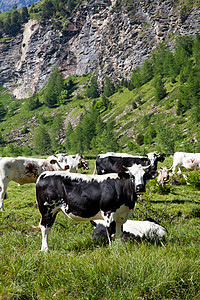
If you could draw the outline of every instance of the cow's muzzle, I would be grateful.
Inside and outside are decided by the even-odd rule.
[[[138,185],[135,187],[135,192],[138,194],[145,192],[145,186],[142,184]]]

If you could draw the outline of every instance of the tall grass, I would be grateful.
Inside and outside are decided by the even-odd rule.
[[[8,198],[5,202],[5,211],[0,213],[0,299],[95,299],[200,299],[200,252],[199,248],[200,224],[199,213],[200,193],[189,186],[173,186],[172,192],[166,195],[154,193],[152,187],[148,189],[146,193],[138,202],[133,214],[132,218],[141,219],[146,216],[153,217],[162,222],[168,231],[166,241],[159,245],[143,241],[142,243],[134,242],[126,242],[116,239],[111,246],[101,246],[94,243],[91,236],[94,227],[88,222],[76,223],[69,219],[60,212],[57,217],[49,238],[51,253],[43,253],[39,251],[41,246],[41,233],[33,230],[31,225],[37,225],[40,217],[35,198],[35,184],[18,187],[15,183],[10,182],[8,189]]]

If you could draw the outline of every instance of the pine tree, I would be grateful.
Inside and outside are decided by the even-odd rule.
[[[58,105],[59,103],[59,96],[64,87],[64,82],[62,76],[57,67],[56,66],[50,76],[48,83],[46,87],[45,95],[44,97],[45,103],[48,107],[52,108]]]
[[[104,93],[105,97],[109,97],[114,94],[115,90],[114,84],[111,82],[108,76],[106,76],[105,79],[103,90],[103,95]]]
[[[65,143],[64,143],[66,151],[70,151],[72,146],[71,145],[71,136],[73,132],[73,130],[71,122],[69,122],[66,130],[65,139]]]
[[[89,88],[87,90],[87,96],[88,98],[92,98],[94,99],[99,97],[98,86],[97,82],[97,78],[95,76],[91,78],[91,80]]]
[[[155,98],[156,102],[158,102],[166,96],[166,88],[165,90],[164,86],[161,76],[156,76],[158,77],[155,77],[154,85],[155,89]]]
[[[28,20],[29,19],[29,15],[27,7],[23,7],[22,10],[21,15],[21,19],[23,23],[26,23]]]
[[[52,130],[51,138],[52,142],[52,150],[55,152],[59,150],[62,150],[61,141],[64,134],[63,121],[63,117],[60,115],[58,115],[54,118],[53,123],[51,128]]]
[[[44,125],[41,125],[36,129],[35,134],[33,138],[33,150],[35,154],[46,155],[52,154],[51,153],[51,141],[50,136],[47,130]]]
[[[2,103],[0,101],[0,121],[6,116],[7,112],[7,111]]]

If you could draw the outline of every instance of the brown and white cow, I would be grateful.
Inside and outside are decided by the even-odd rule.
[[[4,204],[3,202],[6,197],[6,192],[8,184],[11,180],[16,182],[20,185],[31,183],[35,183],[40,174],[45,171],[50,171],[65,170],[69,168],[67,164],[66,165],[65,155],[61,154],[57,154],[49,157],[46,159],[41,159],[22,157],[2,157],[0,160],[0,210],[4,210]]]

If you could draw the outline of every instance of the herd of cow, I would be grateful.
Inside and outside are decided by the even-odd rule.
[[[93,238],[97,240],[104,238],[109,244],[114,236],[124,236],[135,239],[141,238],[154,239],[160,239],[164,237],[166,233],[166,229],[151,219],[140,221],[127,220],[131,215],[138,197],[141,193],[145,192],[145,185],[149,180],[157,177],[157,179],[162,185],[169,176],[169,170],[165,167],[161,168],[159,176],[157,170],[157,165],[159,161],[163,162],[165,157],[155,152],[150,153],[145,156],[135,156],[127,154],[109,152],[105,154],[99,154],[96,159],[95,169],[92,175],[77,173],[78,168],[89,169],[88,164],[82,155],[78,154],[74,155],[58,154],[51,156],[46,159],[41,159],[21,157],[14,158],[8,157],[0,158],[0,210],[4,209],[3,202],[7,195],[6,190],[9,182],[12,180],[21,185],[28,183],[36,183],[36,196],[37,202],[41,216],[39,227],[42,233],[42,251],[49,251],[48,240],[49,233],[58,212],[61,211],[70,218],[76,221],[85,221],[90,220],[94,227]],[[190,170],[195,169],[199,169],[200,163],[199,154],[176,152],[173,158],[173,165],[171,169],[173,174],[178,166],[179,172],[184,168]]]

